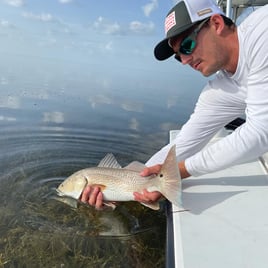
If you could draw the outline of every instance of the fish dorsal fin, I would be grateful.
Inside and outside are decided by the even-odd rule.
[[[122,168],[120,164],[117,161],[115,157],[112,153],[107,154],[103,159],[102,159],[98,165],[98,167],[104,167],[108,168],[106,167],[113,168]]]
[[[143,163],[136,161],[134,161],[132,162],[123,168],[125,169],[134,171],[139,172],[140,172],[146,167]]]

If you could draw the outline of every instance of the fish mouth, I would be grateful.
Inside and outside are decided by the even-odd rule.
[[[56,189],[57,194],[60,196],[67,196],[65,194],[58,189]]]
[[[58,195],[58,196],[63,197],[68,197],[74,199],[79,200],[82,193],[82,190],[78,192],[75,192],[65,193],[58,189],[56,189],[56,191]]]

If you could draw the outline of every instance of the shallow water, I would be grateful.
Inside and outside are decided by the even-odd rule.
[[[99,211],[81,204],[75,209],[58,199],[54,189],[68,176],[79,169],[97,165],[106,153],[112,152],[123,166],[134,160],[145,161],[167,141],[167,128],[176,125],[166,120],[175,110],[166,110],[159,105],[155,111],[152,99],[144,100],[138,99],[139,92],[127,97],[118,91],[112,98],[107,92],[102,93],[89,90],[85,99],[68,92],[61,93],[60,98],[54,91],[35,89],[34,85],[28,84],[28,90],[12,89],[10,83],[4,86],[0,100],[0,184],[0,267],[163,267],[165,262],[165,211],[153,211],[135,202],[123,203],[114,211]]]
[[[99,13],[91,2],[89,10],[82,10],[80,4],[69,5],[69,13],[66,8],[50,9],[57,20],[41,23],[35,20],[46,10],[45,5],[58,2],[77,2],[72,1],[28,1],[6,1],[0,6],[2,11],[0,33],[2,37],[0,69],[0,267],[143,267],[163,267],[165,263],[165,216],[163,211],[153,211],[135,202],[121,204],[115,211],[99,211],[81,204],[75,209],[58,200],[55,189],[65,178],[74,172],[85,167],[96,166],[106,153],[113,153],[122,167],[135,160],[145,162],[168,141],[168,130],[180,127],[188,118],[192,110],[199,91],[204,81],[190,73],[180,71],[181,67],[171,61],[166,65],[157,65],[152,54],[153,44],[142,33],[141,38],[137,35],[132,36],[104,35],[100,32],[88,31],[89,12]],[[6,2],[13,6],[25,2],[20,8],[7,9]],[[113,44],[113,50],[103,49],[106,43]],[[85,13],[86,21],[80,21],[80,15]],[[127,5],[127,15],[133,20],[132,16]],[[66,13],[75,15],[70,18]],[[143,53],[136,53],[137,49]]]
[[[92,83],[89,77],[78,74],[71,66],[66,66],[62,75],[51,72],[40,63],[38,68],[29,70],[11,62],[9,67],[1,69],[0,122],[0,267],[165,267],[165,236],[166,220],[164,211],[153,211],[135,202],[124,203],[115,210],[98,212],[81,204],[75,209],[58,200],[55,189],[67,176],[80,169],[96,165],[108,153],[113,153],[122,167],[135,160],[145,162],[168,141],[168,131],[179,127],[187,120],[196,98],[185,94],[176,87],[163,90],[161,86],[148,88],[142,83],[133,90],[132,82],[119,85],[102,86]]]
[[[0,207],[0,266],[7,267],[148,267],[157,261],[160,268],[164,260],[165,234],[165,218],[163,212],[154,212],[134,202],[121,205],[114,211],[107,211],[99,212],[80,204],[76,210],[58,200],[55,189],[63,179],[75,171],[90,166],[96,165],[106,152],[111,151],[117,155],[120,163],[125,164],[134,158],[136,154],[145,158],[145,152],[137,150],[133,157],[130,153],[135,145],[124,141],[124,135],[115,133],[108,130],[103,132],[95,130],[49,126],[25,126],[7,124],[1,128],[1,136],[0,141],[1,147],[0,168],[1,172]]]

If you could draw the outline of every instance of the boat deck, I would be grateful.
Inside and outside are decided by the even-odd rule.
[[[183,190],[182,195],[182,201],[184,208],[189,210],[177,213],[178,209],[172,205],[173,215],[173,220],[175,263],[175,268],[227,268],[250,268],[254,267],[263,268],[268,268],[268,177],[267,168],[263,163],[263,159],[257,159],[256,161],[231,167],[225,170],[198,177],[193,177],[183,180],[182,186]],[[174,138],[178,131],[170,131],[170,141]],[[212,142],[222,137],[216,136]]]

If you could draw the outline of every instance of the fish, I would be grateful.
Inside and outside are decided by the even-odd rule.
[[[146,167],[141,162],[135,161],[124,167],[119,164],[113,154],[110,153],[105,156],[96,167],[91,167],[80,170],[74,173],[67,178],[58,186],[57,191],[58,195],[72,198],[78,200],[87,185],[99,187],[103,195],[103,200],[108,202],[115,201],[121,202],[126,201],[135,201],[134,198],[133,192],[141,192],[145,189],[150,192],[157,191],[161,193],[163,197],[167,199],[179,208],[182,208],[181,199],[181,178],[176,157],[175,144],[170,149],[159,173],[151,175],[146,177],[140,176],[140,172]],[[155,202],[149,203],[140,203],[143,205],[155,210],[160,209],[159,201]]]

